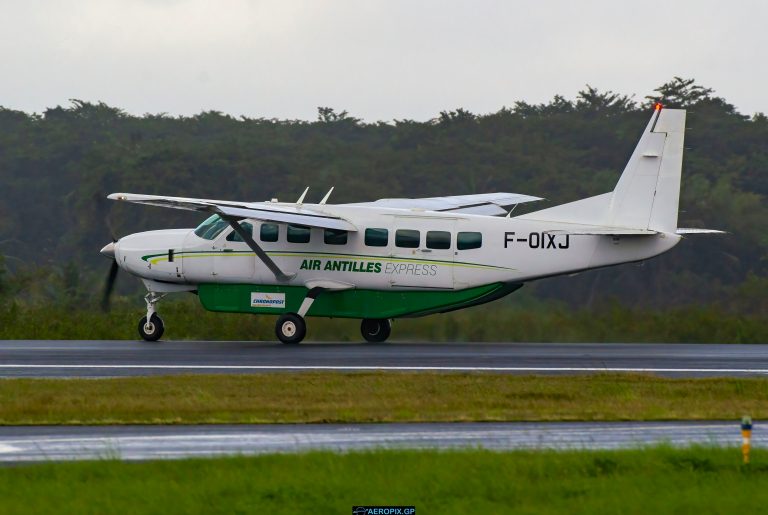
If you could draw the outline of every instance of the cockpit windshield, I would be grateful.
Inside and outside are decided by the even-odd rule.
[[[194,233],[203,239],[212,240],[218,236],[222,231],[229,227],[229,223],[221,218],[219,215],[213,215],[204,221],[195,229]]]

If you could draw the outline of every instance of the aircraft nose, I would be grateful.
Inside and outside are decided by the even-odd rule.
[[[115,259],[115,244],[116,243],[112,242],[103,247],[100,251],[101,254],[109,258],[114,259]]]

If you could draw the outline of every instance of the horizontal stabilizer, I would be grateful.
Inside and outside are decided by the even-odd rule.
[[[659,234],[657,231],[638,229],[614,228],[595,228],[597,229],[574,230],[560,230],[544,231],[547,233],[552,234],[575,235],[595,235],[618,236],[626,235],[627,236],[651,236]]]
[[[679,235],[696,234],[727,234],[726,231],[716,230],[711,229],[689,228],[678,228],[675,233]]]

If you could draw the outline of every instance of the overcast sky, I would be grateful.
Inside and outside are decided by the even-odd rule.
[[[557,93],[572,99],[587,83],[601,89],[643,97],[674,76],[691,77],[737,106],[742,113],[768,112],[768,1],[736,1],[680,0],[623,2],[619,0],[546,1],[296,0],[23,0],[0,0],[0,106],[32,112],[67,103],[70,98],[105,102],[133,113],[193,114],[212,109],[240,116],[315,119],[317,106],[329,106],[369,121],[400,119],[428,120],[444,110],[462,107],[477,113],[493,112],[518,100],[542,103]]]

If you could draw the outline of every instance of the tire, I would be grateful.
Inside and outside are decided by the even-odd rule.
[[[303,340],[306,334],[306,323],[304,318],[294,313],[288,313],[280,316],[277,320],[275,330],[277,338],[283,343],[288,344],[298,344]]]
[[[363,319],[361,323],[361,334],[366,341],[374,343],[380,343],[385,341],[390,337],[392,325],[390,319]]]
[[[147,341],[156,341],[160,339],[164,332],[164,324],[161,318],[155,313],[153,313],[148,327],[146,316],[142,317],[138,325],[138,330],[141,337]]]

